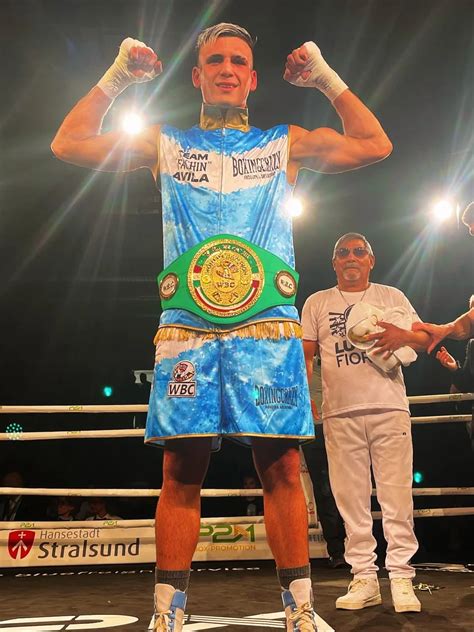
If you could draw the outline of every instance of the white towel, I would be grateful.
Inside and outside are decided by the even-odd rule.
[[[381,327],[376,323],[380,320],[393,324],[403,329],[411,329],[411,316],[407,309],[403,307],[388,308],[383,311],[367,303],[360,302],[353,307],[347,321],[347,336],[349,340],[355,347],[366,350],[370,361],[385,372],[390,372],[400,365],[407,366],[417,359],[417,354],[411,347],[405,346],[400,348],[386,357],[387,353],[376,353],[375,341],[362,341],[357,337],[362,334],[382,332]]]

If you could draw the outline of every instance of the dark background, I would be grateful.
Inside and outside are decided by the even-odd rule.
[[[473,197],[473,0],[301,0],[296,4],[266,0],[211,1],[0,0],[0,52],[2,61],[2,97],[0,105],[0,369],[0,403],[7,404],[113,403],[138,401],[131,370],[153,368],[153,339],[160,311],[155,276],[163,266],[160,196],[147,170],[125,175],[96,173],[56,161],[48,146],[69,108],[94,85],[113,60],[124,36],[136,37],[152,45],[164,61],[165,73],[151,84],[130,88],[116,101],[104,125],[113,127],[122,112],[132,106],[142,110],[149,123],[165,121],[182,127],[196,123],[200,100],[190,81],[195,36],[202,28],[220,21],[238,22],[259,38],[254,56],[260,87],[250,98],[251,123],[264,128],[284,121],[308,127],[341,126],[328,101],[317,91],[294,88],[281,79],[286,54],[307,40],[314,39],[332,66],[377,115],[395,145],[390,159],[360,171],[331,176],[302,171],[295,191],[305,199],[305,213],[294,221],[297,268],[301,275],[298,308],[311,293],[335,284],[330,259],[334,242],[345,231],[363,232],[371,242],[378,260],[371,280],[403,289],[424,321],[446,322],[465,310],[474,285],[474,241],[456,218],[440,226],[429,217],[432,203],[440,195],[455,198],[461,211]],[[160,485],[160,451],[142,447],[140,440],[0,443],[2,461],[19,460],[30,474],[30,485]],[[415,466],[425,472],[424,486],[473,485],[472,458],[464,425],[415,427]],[[14,420],[28,430],[131,427],[130,415],[1,416],[1,432]],[[406,371],[408,394],[448,392],[450,379],[434,358],[425,356]],[[207,485],[237,486],[250,463],[248,453],[229,444],[214,460]],[[414,408],[415,415],[452,411],[451,407]],[[449,349],[462,360],[463,343],[448,342]],[[112,398],[105,400],[100,391],[105,383],[114,386]]]

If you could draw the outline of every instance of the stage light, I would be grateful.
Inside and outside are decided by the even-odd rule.
[[[424,478],[424,477],[423,473],[419,471],[415,471],[413,475],[413,479],[416,484],[419,484],[423,482]]]
[[[23,432],[23,428],[20,424],[16,423],[10,423],[10,424],[6,426],[6,432],[9,436],[8,438],[11,440],[18,440],[20,439]]]
[[[432,210],[433,215],[435,219],[439,222],[443,222],[449,219],[453,214],[455,210],[455,204],[451,200],[447,199],[440,199],[433,205]]]
[[[145,125],[143,117],[139,114],[135,112],[129,112],[123,116],[121,123],[123,129],[127,134],[134,135],[139,133],[143,130]]]
[[[293,217],[297,217],[301,215],[303,211],[303,205],[301,199],[293,197],[289,199],[286,205],[287,210],[289,214]]]
[[[107,385],[102,388],[102,393],[104,397],[108,398],[112,396],[113,392],[113,388],[114,387]]]

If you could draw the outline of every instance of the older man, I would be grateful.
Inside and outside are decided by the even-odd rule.
[[[428,336],[424,332],[416,333],[380,319],[389,317],[390,313],[403,316],[408,325],[419,319],[410,303],[401,291],[395,288],[370,282],[369,278],[376,261],[372,248],[365,237],[358,233],[347,233],[335,243],[332,262],[337,281],[336,287],[314,293],[307,299],[302,312],[303,340],[308,378],[312,371],[313,356],[317,353],[321,357],[323,389],[322,417],[328,458],[331,487],[346,528],[345,560],[351,565],[354,577],[346,595],[337,598],[336,607],[343,609],[359,609],[380,604],[381,598],[377,576],[376,542],[372,532],[371,499],[371,466],[375,479],[378,499],[382,510],[384,534],[388,544],[386,562],[390,577],[393,602],[396,612],[421,611],[421,604],[413,593],[412,580],[415,573],[410,561],[418,546],[413,527],[411,422],[402,372],[391,351],[399,348],[424,349]],[[356,335],[348,330],[351,314],[356,308],[367,321],[357,334],[367,350],[356,347],[349,341],[349,334],[355,341]],[[386,329],[374,334],[369,333],[379,323]],[[352,329],[357,330],[357,318]],[[379,355],[374,345],[383,351]]]
[[[268,541],[276,560],[289,630],[314,630],[305,502],[299,478],[298,442],[314,436],[297,313],[293,303],[297,285],[290,220],[285,208],[301,166],[330,173],[354,169],[382,159],[391,152],[391,144],[377,120],[328,65],[314,42],[306,42],[287,57],[283,78],[294,85],[320,89],[332,103],[343,122],[343,134],[325,127],[309,131],[297,126],[280,125],[264,132],[248,124],[247,98],[258,86],[253,61],[253,39],[243,27],[222,23],[202,31],[197,42],[197,60],[192,72],[193,85],[201,91],[203,103],[198,125],[185,131],[167,125],[151,127],[133,139],[118,132],[100,134],[101,121],[117,95],[132,83],[151,80],[161,72],[162,65],[154,51],[138,40],[125,39],[113,66],[65,118],[51,148],[62,159],[89,168],[114,171],[147,167],[160,183],[162,192],[165,271],[159,276],[163,311],[156,340],[156,365],[145,440],[164,446],[163,485],[156,518],[157,567],[155,597],[155,629],[177,632],[181,629],[191,562],[199,538],[201,485],[207,470],[211,448],[223,435],[236,437],[251,446],[265,495],[265,521]]]

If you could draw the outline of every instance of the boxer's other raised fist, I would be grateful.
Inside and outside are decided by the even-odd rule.
[[[304,82],[310,77],[310,70],[307,69],[308,56],[308,52],[304,44],[298,48],[293,50],[287,57],[284,73],[284,79],[289,82],[292,83],[300,77]]]
[[[290,83],[298,87],[317,88],[322,92],[332,101],[349,87],[343,82],[339,76],[327,63],[324,59],[318,46],[312,41],[308,41],[293,51],[287,58],[283,78]]]
[[[153,50],[142,42],[132,38],[126,38],[120,45],[119,52],[114,62],[98,83],[98,85],[106,95],[113,99],[132,83],[140,83],[152,80],[162,72],[162,64]]]
[[[127,38],[122,44],[127,53],[127,65],[128,69],[137,79],[150,80],[162,73],[162,63],[154,51],[149,47],[131,38]]]

